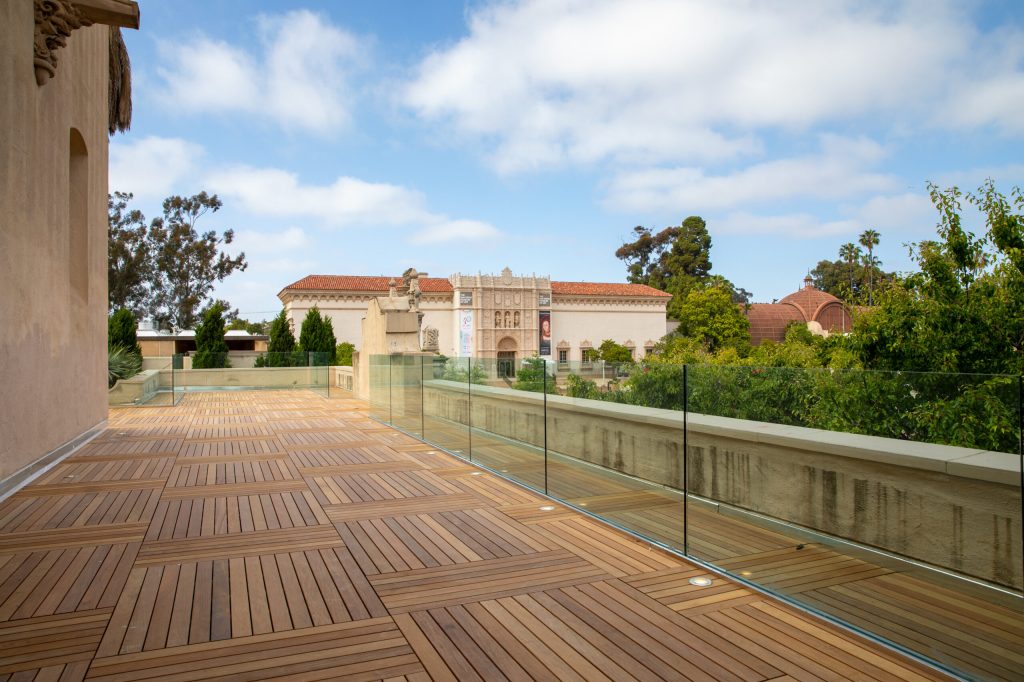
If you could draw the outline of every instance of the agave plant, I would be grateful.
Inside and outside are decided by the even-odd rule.
[[[108,348],[108,388],[113,386],[118,380],[129,378],[137,374],[141,371],[142,363],[141,357],[131,350],[119,345],[116,345]]]

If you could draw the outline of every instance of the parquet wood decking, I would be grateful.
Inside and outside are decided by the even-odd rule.
[[[0,680],[21,680],[454,680],[547,679],[597,680],[940,679],[924,667],[718,577],[708,589],[688,584],[702,569],[368,419],[365,404],[298,391],[192,393],[177,406],[113,410],[107,432],[0,505]],[[796,561],[777,546],[776,538],[737,528],[736,549],[746,542],[762,553],[751,564],[821,600],[858,605],[851,584],[814,578],[827,569],[857,576],[858,567],[812,546]],[[609,514],[651,515],[669,530],[675,509],[671,501],[643,491],[621,490],[579,498]],[[928,600],[902,583],[889,583],[888,627],[902,632],[916,615],[898,610],[898,594]],[[1012,641],[1014,622],[994,620],[976,632],[978,641]],[[1006,672],[1010,660],[988,645],[992,668]]]

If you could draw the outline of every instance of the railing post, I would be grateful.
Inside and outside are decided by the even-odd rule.
[[[393,409],[392,386],[393,381],[392,376],[392,355],[388,354],[389,362],[388,382],[389,404],[389,416],[388,423],[393,425]]]
[[[548,444],[547,431],[548,427],[547,416],[547,388],[546,384],[547,374],[547,366],[546,361],[542,359],[542,370],[543,381],[542,385],[543,401],[543,434],[544,456],[544,494],[548,495]]]
[[[683,517],[683,543],[684,555],[689,555],[688,544],[688,364],[683,364],[683,389],[684,393],[683,400],[683,490],[684,494]]]
[[[424,368],[424,356],[420,355],[419,359],[421,366],[421,427],[420,436],[422,440],[426,441],[425,424],[425,418],[424,414],[425,408]]]
[[[1018,417],[1019,459],[1021,514],[1020,520],[1021,524],[1022,580],[1022,594],[1024,594],[1024,375],[1018,375]]]
[[[472,382],[471,378],[472,370],[472,358],[470,355],[467,359],[467,448],[469,460],[472,464],[473,459],[472,442]]]

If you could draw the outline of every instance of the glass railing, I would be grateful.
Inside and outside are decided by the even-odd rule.
[[[245,366],[233,366],[239,359],[226,353],[178,355],[156,358],[144,358],[142,371],[135,376],[118,382],[108,393],[110,406],[163,406],[177,404],[188,392],[234,390],[291,389],[309,390],[325,396],[329,395],[329,375],[330,353],[293,352],[289,353],[266,353],[243,359]]]
[[[1019,679],[1024,632],[1022,496],[1021,377],[1010,376],[654,364],[554,363],[537,358],[516,361],[395,355],[370,358],[370,414],[433,445],[793,603],[843,623],[948,670],[977,679]]]

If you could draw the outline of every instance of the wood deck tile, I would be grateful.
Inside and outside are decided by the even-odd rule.
[[[418,682],[471,679],[654,679],[677,680],[938,679],[932,672],[724,579],[696,589],[687,580],[704,572],[673,555],[572,511],[529,491],[370,419],[366,404],[303,391],[190,392],[178,406],[111,410],[108,430],[38,481],[0,503],[0,662],[0,682],[10,679],[188,680],[337,679]],[[929,622],[916,605],[949,598],[809,545],[798,557],[789,538],[691,505],[691,543],[708,557],[734,561],[733,571],[759,571],[762,578],[858,617],[881,612],[880,623],[894,634],[933,638],[989,663],[984,672],[1012,679],[1017,621],[996,612],[986,621],[982,605],[956,600],[947,624]],[[677,501],[662,493],[632,488],[613,478],[573,478],[570,467],[553,468],[559,494],[655,537],[675,537],[681,524]],[[539,475],[537,452],[473,434],[482,459],[517,475]],[[457,449],[466,434],[455,427],[446,436]],[[430,422],[428,432],[447,433]]]
[[[89,670],[88,679],[106,682],[133,682],[137,680],[229,680],[239,682],[250,680],[373,680],[416,673],[424,669],[391,618],[383,617],[344,624],[309,628],[280,633],[267,634],[152,651],[97,658]]]
[[[111,613],[111,609],[99,609],[83,612],[45,616],[0,623],[0,675],[20,672],[22,677],[28,678],[32,671],[48,670],[54,679],[72,679],[72,672],[66,678],[61,677],[69,664],[81,663],[86,665],[74,666],[72,671],[80,671],[79,679],[83,678],[88,664],[94,657]]]
[[[342,541],[334,527],[329,525],[308,527],[300,529],[282,529],[181,539],[161,540],[144,543],[135,564],[144,566],[204,559],[241,557],[275,553],[292,549],[310,549],[342,546]]]
[[[333,523],[379,518],[472,509],[485,506],[484,502],[475,496],[468,494],[451,494],[447,495],[436,495],[390,500],[327,505],[322,509]]]
[[[370,581],[391,614],[484,600],[547,589],[607,578],[607,574],[591,564],[568,552],[556,550],[473,562],[447,567],[421,569],[371,576]]]

